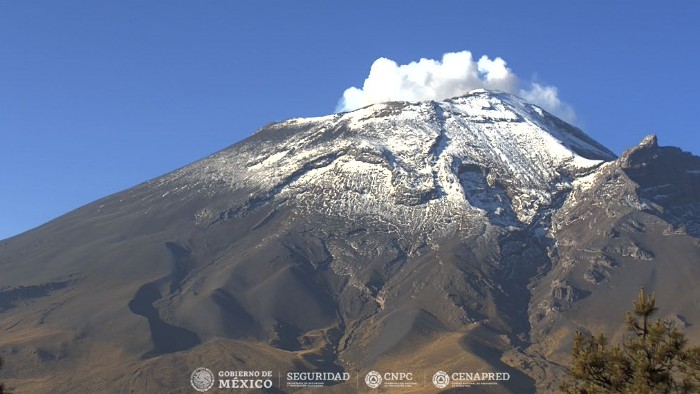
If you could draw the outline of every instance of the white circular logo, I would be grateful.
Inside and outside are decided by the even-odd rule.
[[[443,371],[439,371],[434,374],[432,381],[436,388],[444,388],[448,386],[450,381],[449,375],[445,372]]]
[[[366,375],[365,380],[366,385],[371,388],[376,388],[380,386],[382,382],[382,378],[380,373],[376,371],[371,371]]]
[[[200,392],[205,392],[212,388],[215,382],[215,377],[211,370],[203,367],[195,369],[191,375],[190,382],[194,389]]]

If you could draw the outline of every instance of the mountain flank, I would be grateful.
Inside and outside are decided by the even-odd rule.
[[[675,147],[660,147],[652,135],[619,157],[581,131],[522,99],[502,92],[478,90],[441,102],[392,102],[319,118],[293,119],[268,125],[245,140],[183,168],[85,206],[24,234],[0,242],[0,353],[6,361],[1,379],[19,392],[109,392],[115,389],[132,392],[190,392],[189,375],[203,365],[213,370],[346,371],[363,375],[372,370],[413,370],[430,376],[438,370],[508,372],[512,378],[493,388],[494,392],[556,392],[575,331],[604,332],[616,339],[624,332],[620,317],[640,287],[656,292],[661,314],[681,324],[692,343],[700,342],[700,295],[695,282],[700,275],[700,159]],[[331,392],[356,392],[354,382],[328,387]]]

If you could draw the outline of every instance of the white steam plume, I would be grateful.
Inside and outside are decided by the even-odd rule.
[[[408,101],[441,100],[465,94],[471,90],[479,88],[498,90],[518,95],[569,122],[573,122],[575,118],[572,108],[558,98],[558,91],[556,87],[542,85],[538,83],[520,81],[514,72],[506,66],[506,62],[500,56],[492,60],[485,55],[474,62],[471,51],[444,53],[441,61],[424,59],[404,65],[399,65],[394,61],[383,57],[374,61],[361,89],[354,87],[346,89],[337,106],[336,111],[350,111],[371,104],[389,101]]]

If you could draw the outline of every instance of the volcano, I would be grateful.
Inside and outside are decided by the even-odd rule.
[[[351,374],[353,379],[324,387],[331,392],[369,391],[362,381],[369,371],[411,371],[419,382],[404,392],[440,391],[429,381],[436,371],[499,372],[510,378],[488,387],[489,392],[554,392],[564,372],[575,331],[604,332],[614,339],[622,338],[624,314],[640,287],[657,293],[661,316],[679,322],[691,342],[700,342],[700,292],[695,283],[700,274],[700,158],[673,147],[660,147],[652,135],[619,157],[583,132],[524,100],[502,92],[477,90],[440,102],[391,102],[317,118],[293,119],[266,126],[243,141],[181,169],[87,205],[28,232],[0,242],[0,352],[6,360],[0,380],[20,392],[192,392],[190,373],[201,366],[216,371],[274,371],[272,392],[302,392],[307,389],[284,385],[287,371]]]

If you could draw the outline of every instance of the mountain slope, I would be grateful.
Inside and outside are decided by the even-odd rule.
[[[700,201],[700,158],[671,147],[659,147],[655,136],[651,136],[623,154],[620,159],[606,164],[593,174],[577,181],[574,190],[554,216],[551,238],[556,242],[551,248],[552,268],[533,288],[530,306],[531,332],[534,344],[531,350],[558,362],[567,362],[573,331],[602,332],[616,340],[622,340],[624,315],[629,309],[634,290],[642,287],[657,294],[660,318],[671,320],[684,330],[692,343],[700,343],[700,330],[696,323],[700,318],[698,304],[700,296],[695,284],[700,272],[700,242],[698,228]]]
[[[679,187],[662,186],[656,172],[696,165],[698,158],[648,142],[619,158],[577,129],[512,95],[480,90],[442,102],[378,104],[351,112],[310,119],[294,119],[269,125],[242,142],[184,168],[86,206],[0,245],[0,351],[7,354],[9,382],[28,391],[45,392],[41,378],[107,390],[115,384],[137,391],[188,391],[190,371],[204,364],[212,369],[261,368],[278,370],[368,371],[372,369],[413,368],[432,374],[434,368],[507,371],[514,377],[499,388],[507,392],[543,390],[557,378],[568,344],[566,337],[575,328],[617,330],[619,313],[593,326],[578,309],[615,295],[626,305],[640,283],[615,281],[627,268],[626,259],[668,258],[680,273],[695,274],[696,264],[676,261],[683,257],[697,258],[698,191],[694,166],[673,182]],[[625,238],[637,229],[618,217],[646,217],[644,238]],[[689,310],[697,293],[689,290],[687,302],[670,312],[690,321],[696,318]],[[669,227],[678,243],[658,242],[660,229]],[[352,392],[354,386],[338,385],[333,390]],[[609,237],[612,226],[622,236]],[[225,353],[213,357],[211,348]],[[665,280],[650,287],[668,286]]]

